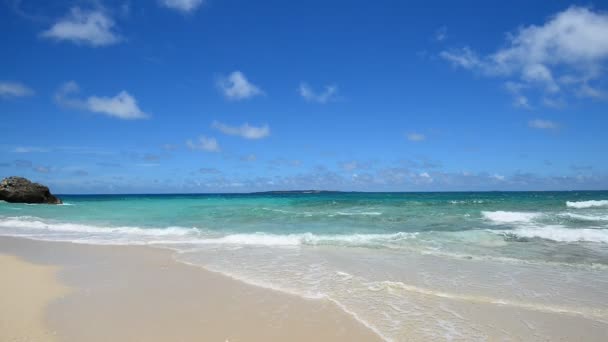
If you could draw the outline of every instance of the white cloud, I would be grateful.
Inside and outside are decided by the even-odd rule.
[[[218,79],[217,84],[220,89],[226,97],[231,100],[241,100],[251,98],[263,94],[262,90],[254,84],[250,83],[243,73],[239,71],[235,71],[225,77],[223,76]]]
[[[543,97],[549,94],[572,94],[582,97],[598,98],[601,91],[593,87],[592,83],[601,78],[605,63],[608,58],[608,14],[586,8],[573,6],[552,16],[542,26],[532,25],[521,28],[514,33],[508,34],[505,47],[485,56],[480,56],[469,47],[441,52],[440,56],[458,67],[478,72],[489,77],[501,77],[541,92]],[[515,103],[521,103],[522,95],[517,92]]]
[[[259,139],[264,138],[270,135],[270,129],[268,125],[264,125],[259,127],[248,125],[250,124],[246,123],[240,126],[233,126],[227,125],[217,121],[213,121],[212,127],[220,131],[225,134],[229,135],[233,135],[242,137],[246,139]]]
[[[204,167],[199,169],[199,172],[203,174],[221,174],[221,171],[215,168],[208,168]]]
[[[200,136],[198,141],[189,140],[185,143],[187,147],[192,150],[200,150],[210,152],[220,152],[220,146],[215,138],[211,138],[204,136]]]
[[[442,51],[439,56],[451,62],[455,66],[461,67],[467,69],[471,69],[480,67],[483,65],[476,53],[468,47],[464,47],[460,49],[455,49],[448,51]]]
[[[589,86],[589,84],[582,84],[576,92],[577,96],[587,98],[603,99],[607,98],[606,92],[600,90],[596,88]]]
[[[426,136],[424,134],[413,132],[406,134],[407,139],[411,141],[418,142],[426,140]]]
[[[85,44],[96,47],[109,45],[117,43],[121,41],[121,37],[113,31],[115,24],[113,20],[105,13],[99,10],[86,11],[74,6],[67,16],[57,22],[47,30],[41,33],[42,37],[58,40],[70,41],[79,44]]]
[[[188,13],[196,10],[199,6],[203,4],[203,0],[159,0],[159,2],[162,6],[179,11],[184,13]]]
[[[503,181],[505,180],[505,176],[499,174],[495,174],[490,177],[493,178],[499,181]]]
[[[330,85],[326,86],[324,91],[320,93],[315,93],[313,89],[305,83],[301,83],[299,87],[299,94],[306,100],[310,102],[315,102],[323,104],[331,101],[335,100],[338,92],[338,88],[334,85]]]
[[[253,162],[257,160],[257,156],[254,154],[250,154],[248,155],[243,156],[239,159],[242,161],[251,162]]]
[[[447,40],[447,28],[446,26],[442,26],[435,31],[435,35],[434,37],[436,41],[440,42],[445,40],[446,38]]]
[[[29,96],[34,94],[34,91],[22,84],[17,82],[4,81],[0,81],[0,97],[4,98]]]
[[[62,85],[55,95],[55,100],[60,104],[65,106],[89,111],[102,114],[113,117],[130,120],[148,118],[147,114],[140,109],[135,98],[127,92],[123,90],[113,97],[107,97],[91,96],[85,99],[74,98],[70,96],[79,93],[80,89],[77,83],[73,81],[69,81]]]
[[[102,97],[92,96],[87,99],[87,104],[90,111],[104,114],[123,119],[139,119],[148,117],[144,112],[142,112],[138,106],[135,98],[125,91],[124,90],[115,96],[111,97]]]
[[[37,147],[35,147],[20,146],[15,148],[11,151],[14,153],[42,153],[49,152],[49,149],[45,148]]]
[[[359,168],[359,164],[357,161],[353,160],[353,161],[341,163],[341,168],[346,171],[353,171]]]
[[[537,119],[529,121],[529,127],[533,128],[542,129],[551,129],[551,130],[559,128],[559,125],[555,122],[547,120]]]
[[[35,171],[39,173],[48,173],[50,172],[50,168],[49,167],[39,166],[38,166],[33,168],[34,170]]]

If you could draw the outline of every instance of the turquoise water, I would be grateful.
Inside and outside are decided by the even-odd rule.
[[[237,195],[142,195],[60,196],[66,204],[58,206],[0,203],[0,234],[38,239],[97,244],[143,244],[176,250],[176,259],[213,270],[253,284],[312,298],[330,298],[388,340],[403,340],[412,318],[412,301],[418,296],[442,298],[441,307],[469,301],[471,296],[481,296],[487,303],[501,302],[523,311],[556,312],[567,311],[591,321],[605,323],[608,301],[604,292],[608,282],[608,192],[484,192],[480,193],[361,193]],[[472,339],[471,331],[486,331],[474,326],[476,320],[466,317],[466,310],[453,317],[447,329],[443,315],[456,309],[434,311],[424,324],[436,323],[433,329],[426,329],[429,338],[446,337],[447,330]]]

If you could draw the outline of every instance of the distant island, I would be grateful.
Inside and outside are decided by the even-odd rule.
[[[250,194],[322,194],[345,193],[344,191],[322,190],[274,190],[276,191],[271,191],[253,192]]]

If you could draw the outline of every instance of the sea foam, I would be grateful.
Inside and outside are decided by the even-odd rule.
[[[513,235],[524,238],[538,238],[560,242],[591,242],[608,243],[608,229],[580,229],[567,228],[560,226],[545,226],[543,227],[534,227],[518,228],[513,230],[493,231],[496,233],[506,235]]]
[[[567,207],[579,209],[598,207],[608,207],[608,200],[591,200],[587,201],[567,201],[566,203]]]
[[[348,246],[381,246],[399,243],[404,240],[415,238],[418,234],[402,232],[382,234],[321,234],[305,233],[293,234],[247,233],[222,235],[197,228],[176,227],[156,228],[147,228],[128,226],[116,227],[45,221],[39,218],[27,216],[19,216],[17,217],[0,217],[0,228],[5,228],[10,230],[1,233],[20,236],[35,234],[37,238],[53,240],[60,236],[62,240],[90,243],[90,244],[101,243],[106,244],[114,242],[121,244],[129,243],[138,244],[144,243],[153,244],[197,244],[275,246],[325,245]]]
[[[82,233],[107,234],[117,233],[133,235],[156,236],[174,235],[185,236],[199,233],[196,228],[177,227],[155,228],[146,228],[129,226],[111,227],[98,226],[74,223],[50,222],[46,222],[39,218],[28,216],[20,216],[16,217],[10,217],[0,218],[0,228],[10,228],[64,232]]]
[[[572,213],[564,213],[559,215],[561,216],[575,220],[584,221],[608,221],[608,215],[587,215]]]
[[[497,224],[512,223],[528,223],[543,215],[539,213],[521,212],[499,211],[482,211],[482,215],[484,218]]]

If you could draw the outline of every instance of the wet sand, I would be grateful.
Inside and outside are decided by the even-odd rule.
[[[328,300],[308,300],[271,290],[255,287],[203,269],[174,261],[171,251],[145,247],[123,246],[97,246],[55,242],[45,242],[14,238],[0,237],[0,270],[3,280],[0,286],[0,340],[17,341],[271,341],[379,341],[379,336]]]

